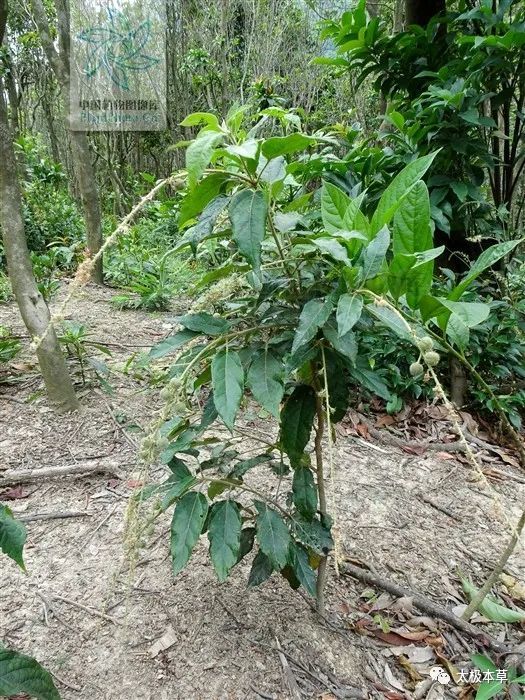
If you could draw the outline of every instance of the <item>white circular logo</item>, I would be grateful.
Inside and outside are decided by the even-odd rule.
[[[437,680],[440,684],[445,685],[449,683],[451,679],[449,674],[440,666],[436,666],[431,668],[430,672],[430,676],[432,680],[436,681]]]

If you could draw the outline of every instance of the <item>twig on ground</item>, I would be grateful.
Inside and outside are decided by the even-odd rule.
[[[117,508],[119,504],[117,502],[111,511],[105,516],[91,533],[85,541],[80,547],[81,550],[87,546],[94,536],[109,519],[113,515]]]
[[[4,486],[29,482],[37,480],[69,476],[88,475],[102,472],[106,472],[120,477],[117,466],[114,462],[108,463],[101,462],[97,464],[83,464],[80,462],[73,465],[46,467],[31,469],[10,469],[0,472],[0,489]]]
[[[67,688],[76,692],[81,692],[83,688],[72,684],[65,680],[54,672],[50,671],[51,675],[62,685]]]
[[[460,518],[449,509],[447,507],[443,506],[424,494],[419,494],[419,496],[423,502],[429,505],[438,511],[457,521],[458,522],[462,522],[462,519]]]
[[[362,582],[382,589],[398,597],[407,597],[411,598],[415,607],[431,616],[441,619],[460,631],[466,634],[482,645],[487,647],[500,654],[510,653],[509,647],[490,636],[462,618],[458,617],[444,607],[428,599],[422,595],[354,565],[345,563],[342,569],[343,573],[357,579]]]
[[[22,522],[27,522],[48,520],[57,519],[64,519],[82,517],[91,517],[91,513],[84,511],[74,512],[76,511],[66,511],[64,512],[38,513],[26,515],[20,515],[14,512],[14,515],[16,519]]]
[[[52,599],[60,601],[78,608],[112,623],[120,626],[121,622],[112,617],[101,612],[93,607],[87,606],[71,599],[52,593],[50,594]]]
[[[302,695],[296,679],[279,642],[277,636],[275,636],[277,650],[283,670],[283,672],[292,700],[302,700]]]

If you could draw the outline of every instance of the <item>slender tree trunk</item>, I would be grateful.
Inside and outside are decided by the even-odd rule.
[[[17,175],[17,167],[1,78],[0,81],[0,220],[9,274],[14,294],[23,320],[32,338],[43,338],[37,350],[39,364],[50,401],[59,411],[74,410],[78,408],[78,403],[60,346],[54,328],[48,328],[50,317],[48,308],[37,288],[33,273],[26,241],[22,213],[22,202]],[[0,42],[3,31],[1,21],[7,10],[7,0],[0,0]]]
[[[102,245],[102,217],[100,199],[92,157],[86,132],[70,130],[72,163],[79,190],[84,213],[88,250],[91,255],[96,254]],[[69,94],[70,80],[69,67],[68,14],[65,4],[57,2],[57,12],[60,50],[57,51],[50,29],[45,9],[42,0],[31,0],[34,18],[42,44],[52,70],[61,89],[66,121],[69,128]],[[100,258],[93,271],[93,282],[103,284],[102,262]]]
[[[407,25],[415,24],[426,27],[430,20],[435,16],[446,11],[446,4],[445,0],[406,0],[405,4],[406,22]]]

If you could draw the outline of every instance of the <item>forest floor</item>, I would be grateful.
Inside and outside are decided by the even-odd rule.
[[[57,416],[49,408],[28,348],[14,360],[0,387],[0,475],[8,468],[36,469],[64,465],[104,466],[104,473],[11,485],[0,491],[0,499],[26,520],[36,514],[78,513],[73,518],[27,520],[26,574],[4,557],[0,564],[0,632],[3,643],[35,656],[53,673],[64,700],[189,700],[374,697],[395,700],[410,698],[470,697],[465,684],[440,685],[429,678],[429,669],[438,663],[454,675],[458,668],[471,667],[470,656],[477,650],[472,640],[439,621],[417,611],[408,599],[396,599],[383,593],[370,600],[366,586],[330,569],[326,619],[319,618],[304,599],[276,575],[257,589],[245,588],[252,557],[245,558],[225,584],[216,582],[203,537],[184,572],[172,578],[169,555],[169,513],[158,519],[133,567],[123,545],[129,500],[144,477],[136,460],[137,429],[146,426],[158,406],[158,391],[151,389],[149,372],[138,363],[124,371],[131,354],[144,351],[171,331],[177,313],[152,314],[116,311],[109,303],[112,291],[88,288],[72,304],[67,318],[86,324],[94,340],[107,344],[113,356],[104,359],[112,371],[107,378],[114,393],[105,393],[96,385],[81,390],[82,410],[74,415]],[[488,486],[457,453],[399,448],[372,441],[355,411],[339,429],[334,466],[336,527],[341,555],[451,608],[464,604],[458,570],[480,585],[510,535],[507,519],[516,523],[525,499],[525,478],[506,451],[486,453],[482,465],[491,482]],[[506,570],[506,602],[524,607],[525,547],[520,543]],[[521,643],[519,625],[493,625],[479,615],[473,622],[514,647]],[[25,336],[14,305],[0,307],[0,323]],[[268,435],[276,428],[249,407],[243,420]],[[445,418],[434,419],[431,413],[419,418],[449,434]],[[160,466],[151,470],[150,479],[160,481],[166,470]],[[263,484],[264,472],[254,471],[254,483]]]

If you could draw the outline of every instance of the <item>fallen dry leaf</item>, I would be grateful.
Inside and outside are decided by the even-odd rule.
[[[150,646],[149,651],[152,658],[154,658],[161,652],[169,648],[174,645],[177,641],[176,633],[173,627],[170,624],[166,629],[163,635]]]

